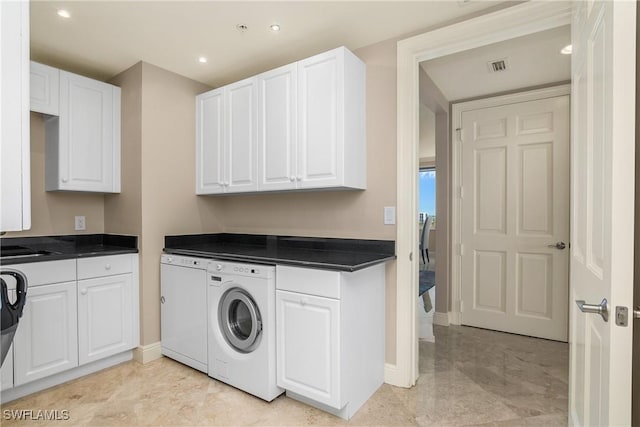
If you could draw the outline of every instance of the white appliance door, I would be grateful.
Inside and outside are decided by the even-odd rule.
[[[573,54],[572,59],[572,220],[570,266],[570,369],[569,424],[579,426],[623,426],[631,423],[632,320],[627,326],[616,325],[616,307],[632,307],[634,241],[635,67],[636,2],[606,1],[584,2],[574,2],[572,33]],[[600,302],[609,315],[606,320],[595,311]],[[583,301],[590,305],[578,310],[577,301]]]
[[[250,293],[239,287],[231,287],[221,296],[218,308],[218,322],[221,333],[226,341],[232,349],[241,353],[249,353],[256,349],[259,344],[262,337],[262,317],[259,308]]]
[[[161,336],[163,352],[167,350],[178,354],[167,354],[180,361],[205,372],[207,364],[207,304],[206,271],[172,265],[161,264]],[[195,365],[189,361],[196,361]]]

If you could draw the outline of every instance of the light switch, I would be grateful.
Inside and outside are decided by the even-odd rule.
[[[392,207],[384,207],[384,224],[387,225],[395,225],[396,223],[396,210],[395,206],[390,206]]]
[[[75,216],[75,230],[86,230],[86,220],[85,216]]]

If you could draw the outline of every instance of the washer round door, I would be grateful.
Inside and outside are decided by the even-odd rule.
[[[262,322],[260,312],[258,306],[248,292],[243,289],[235,287],[228,290],[223,294],[220,300],[218,313],[219,325],[222,334],[229,345],[234,349],[243,353],[248,353],[254,350],[260,342],[262,335]]]

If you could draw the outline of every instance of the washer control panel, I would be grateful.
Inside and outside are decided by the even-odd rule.
[[[181,266],[202,269],[206,269],[211,260],[199,258],[189,257],[178,255],[173,255],[165,254],[161,256],[161,263]]]
[[[214,261],[210,263],[208,270],[210,274],[216,276],[229,275],[244,276],[262,278],[271,278],[275,276],[275,266],[250,264],[232,262],[218,261]]]

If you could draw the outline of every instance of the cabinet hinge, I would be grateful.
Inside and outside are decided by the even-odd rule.
[[[464,304],[462,300],[460,300],[460,313],[464,312]]]
[[[462,199],[463,199],[464,195],[463,186],[459,186],[458,193],[459,198]]]
[[[455,129],[457,133],[458,139],[461,142],[463,142],[462,135],[462,128],[457,128]]]
[[[460,256],[464,255],[464,244],[458,244],[458,253]]]

